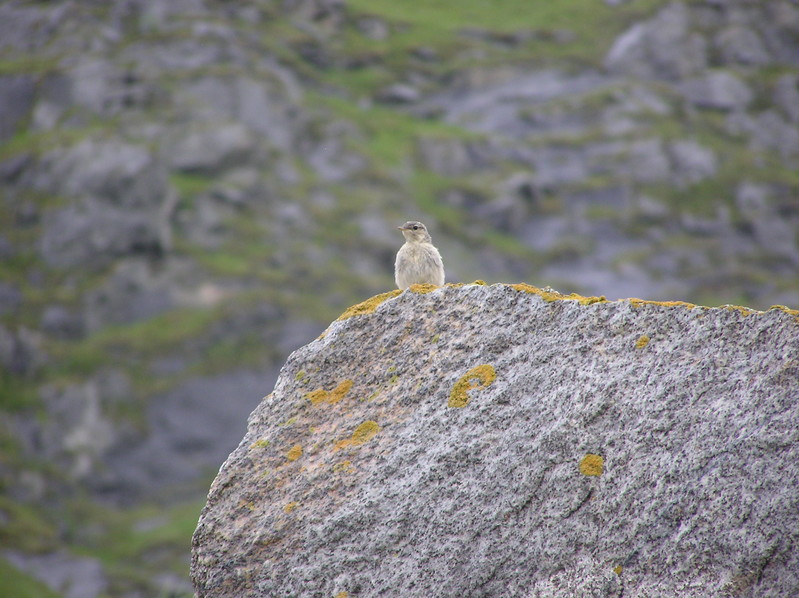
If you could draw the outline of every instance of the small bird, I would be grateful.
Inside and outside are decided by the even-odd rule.
[[[399,289],[404,290],[413,284],[431,284],[443,287],[445,275],[442,259],[438,250],[432,243],[431,237],[423,223],[416,221],[409,221],[398,228],[402,233],[406,241],[397,254],[395,264],[395,280]]]

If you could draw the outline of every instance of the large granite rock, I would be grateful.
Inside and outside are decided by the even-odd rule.
[[[348,311],[318,339],[290,356],[274,388],[251,415],[247,433],[214,480],[193,541],[192,575],[198,597],[531,596],[799,596],[799,402],[799,314],[780,307],[761,313],[739,308],[563,296],[522,285],[473,285],[385,293]]]

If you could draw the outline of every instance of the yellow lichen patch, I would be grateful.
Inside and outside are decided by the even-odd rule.
[[[583,305],[589,305],[595,303],[604,303],[609,302],[605,296],[594,297],[587,297],[574,293],[567,295],[561,293],[549,287],[540,288],[524,283],[506,285],[518,291],[537,295],[547,302],[562,301],[576,301]],[[644,300],[637,298],[629,298],[617,300],[629,302],[632,307],[638,308],[648,305],[667,307],[682,307],[688,309],[698,308],[704,310],[711,308],[682,301],[664,301]],[[738,312],[745,316],[764,313],[744,306],[730,305],[723,305],[719,308]],[[775,305],[768,309],[779,309],[795,317],[799,323],[799,310],[790,309],[781,305]]]
[[[720,307],[729,311],[736,311],[744,316],[748,316],[759,312],[746,307],[728,304]]]
[[[777,309],[782,311],[794,317],[797,323],[799,323],[799,310],[789,308],[783,305],[774,305],[769,308],[769,310]]]
[[[374,421],[369,420],[362,423],[356,428],[351,437],[351,438],[340,441],[335,445],[334,450],[339,450],[346,447],[353,446],[360,446],[371,440],[380,430],[380,426]]]
[[[476,388],[484,388],[490,385],[496,378],[496,372],[492,365],[484,364],[475,367],[470,370],[455,383],[451,391],[448,403],[448,407],[460,408],[465,407],[468,403],[470,399],[468,392]]]
[[[300,503],[296,501],[292,501],[287,504],[283,507],[283,511],[286,513],[290,513],[298,507],[299,507]]]
[[[390,292],[380,294],[350,307],[336,319],[339,321],[344,320],[351,317],[363,315],[371,313],[383,302],[399,295],[402,291],[398,289]]]
[[[567,295],[562,294],[556,291],[547,289],[543,289],[524,283],[508,285],[512,288],[519,291],[537,295],[547,302],[561,301],[565,300],[570,301],[576,301],[582,305],[590,305],[596,303],[603,303],[608,301],[605,296],[595,296],[587,297],[574,293]]]
[[[305,398],[311,402],[314,405],[327,401],[329,396],[329,392],[321,388],[315,390],[305,394]]]
[[[264,439],[260,439],[250,444],[250,449],[263,449],[268,447],[270,443],[269,440]]]
[[[305,394],[304,398],[310,401],[315,406],[325,402],[331,404],[337,403],[343,399],[353,386],[353,381],[348,379],[343,381],[337,385],[337,387],[331,391],[328,391],[322,388],[319,388]]]
[[[604,468],[604,458],[599,455],[589,453],[582,458],[579,464],[579,471],[586,476],[599,476],[603,474]]]
[[[441,288],[436,285],[430,284],[412,284],[408,289],[410,292],[418,294],[426,294],[431,292],[439,288]]]
[[[591,297],[581,296],[574,293],[564,298],[567,300],[576,300],[582,305],[590,305],[596,303],[606,303],[607,301],[606,296],[589,296]]]
[[[346,460],[335,464],[332,469],[336,473],[352,473],[355,469],[350,460]]]
[[[780,310],[786,313],[795,317],[799,317],[799,310],[790,308],[784,305],[773,305],[767,309],[770,310]]]
[[[334,598],[348,598],[348,594],[346,591],[342,591],[342,592],[337,593]]]
[[[303,453],[302,446],[298,444],[292,447],[286,454],[286,458],[291,461],[295,461],[301,457]]]
[[[653,305],[669,307],[684,307],[688,309],[693,309],[697,307],[697,305],[681,301],[657,301],[643,300],[635,298],[630,298],[626,300],[634,307],[641,307],[645,305]]]
[[[615,574],[620,576],[622,572],[623,569],[621,565],[617,565],[613,570]]]
[[[539,295],[543,292],[540,288],[530,285],[526,283],[519,283],[515,284],[508,285],[512,288],[516,290],[521,292],[525,292],[533,294],[539,294]]]
[[[641,349],[647,346],[651,339],[648,335],[641,335],[637,340],[635,344],[635,348],[637,349]]]
[[[473,281],[471,284],[475,285],[486,286],[486,282],[484,280],[480,279]]]
[[[333,404],[337,403],[344,398],[344,397],[349,391],[353,385],[353,381],[348,379],[341,382],[334,390],[330,392],[330,396],[327,400],[328,403]]]
[[[370,420],[371,421],[366,421],[359,425],[353,433],[352,438],[352,444],[357,445],[361,445],[372,439],[380,430],[380,426],[375,422]]]

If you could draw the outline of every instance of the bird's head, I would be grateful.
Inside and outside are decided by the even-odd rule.
[[[398,228],[402,233],[407,242],[430,242],[431,238],[424,224],[417,221],[409,221]]]

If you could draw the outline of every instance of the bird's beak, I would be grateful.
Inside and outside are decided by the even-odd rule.
[[[397,229],[400,230],[405,230],[405,227],[401,226],[398,226]]]

